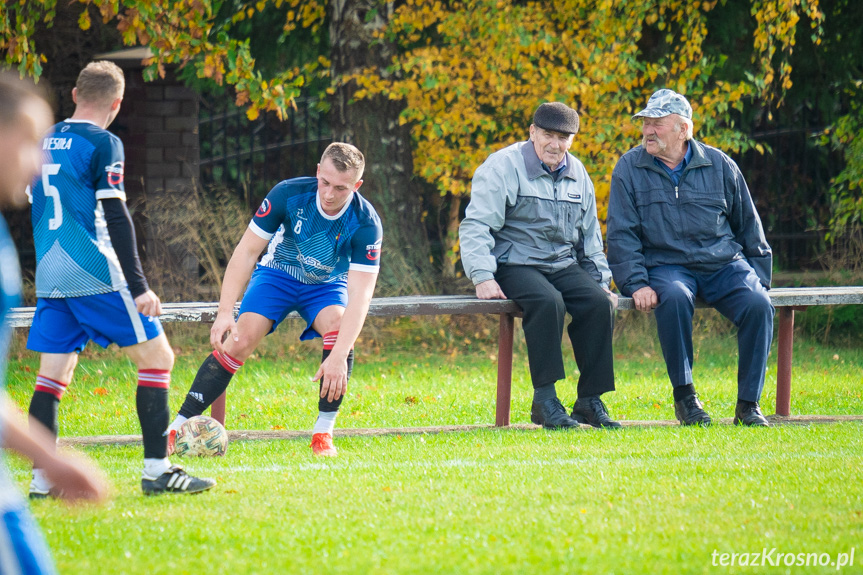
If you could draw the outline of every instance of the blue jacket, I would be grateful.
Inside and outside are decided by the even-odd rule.
[[[543,169],[531,140],[511,145],[490,155],[476,171],[472,181],[470,202],[459,230],[461,258],[467,275],[475,285],[493,278],[499,264],[533,266],[545,273],[553,273],[577,263],[599,283],[606,286],[610,283],[611,275],[603,249],[601,231],[597,217],[595,195],[593,185],[582,163],[569,152],[566,156],[566,167],[557,181]]]
[[[608,260],[617,287],[626,296],[649,284],[648,269],[662,265],[681,265],[697,273],[710,273],[735,260],[746,259],[766,288],[770,287],[772,272],[772,251],[765,238],[762,225],[743,177],[735,162],[718,149],[690,139],[694,151],[677,187],[668,175],[640,145],[622,156],[613,170],[607,221]]]

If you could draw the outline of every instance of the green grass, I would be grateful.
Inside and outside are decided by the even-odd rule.
[[[774,548],[783,553],[848,553],[863,542],[863,493],[859,479],[863,449],[860,423],[765,428],[629,428],[618,432],[479,429],[458,433],[338,437],[339,459],[323,461],[312,458],[307,440],[233,441],[225,458],[183,461],[191,472],[219,479],[215,490],[198,496],[143,498],[139,490],[140,445],[83,448],[110,475],[115,495],[106,506],[69,508],[56,501],[34,502],[32,508],[47,536],[61,573],[192,573],[210,570],[227,573],[629,573],[786,572],[789,567],[714,567],[711,553],[754,552]],[[493,423],[495,366],[483,327],[423,334],[419,341],[371,329],[365,336],[338,428],[403,427]],[[295,332],[273,336],[231,385],[227,425],[234,429],[309,429],[314,419],[316,386],[308,381],[317,366],[318,346],[297,344]],[[133,368],[114,351],[87,351],[61,408],[62,436],[139,433],[134,409]],[[860,399],[863,352],[797,340],[795,354],[792,411],[813,414],[863,414]],[[605,396],[613,416],[631,420],[674,419],[670,389],[654,333],[644,330],[618,338],[615,349],[618,392]],[[733,336],[713,333],[697,342],[696,384],[713,417],[731,417],[735,400],[736,346]],[[180,347],[171,398],[176,410],[205,352],[200,333],[172,338]],[[21,406],[28,402],[36,369],[35,358],[17,343],[9,369],[10,394]],[[530,388],[523,346],[519,341],[514,364],[512,423],[528,423]],[[775,363],[769,369],[764,404],[766,414],[774,411]],[[30,471],[20,460],[10,460],[13,476],[24,490]],[[574,400],[574,376],[557,385],[565,404]],[[790,567],[792,573],[836,572],[829,567]],[[850,572],[859,572],[863,549],[858,549]],[[568,372],[575,374],[575,364],[568,355]]]

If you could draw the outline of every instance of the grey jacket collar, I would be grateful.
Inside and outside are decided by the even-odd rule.
[[[688,141],[692,148],[692,156],[686,167],[685,171],[695,168],[713,165],[712,161],[706,156],[703,144],[694,140]],[[654,156],[650,155],[642,145],[636,161],[635,166],[639,168],[645,168],[664,173],[659,166],[654,163]]]
[[[529,180],[533,180],[539,177],[549,175],[542,167],[542,163],[535,151],[532,141],[528,140],[521,147],[521,151],[526,167],[526,174]],[[576,159],[571,153],[566,152],[566,166],[563,172],[562,176],[573,180],[577,180],[575,167],[576,163]]]

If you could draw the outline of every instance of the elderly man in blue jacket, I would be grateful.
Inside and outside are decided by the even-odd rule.
[[[614,389],[612,346],[612,322],[616,296],[607,289],[612,277],[604,254],[593,185],[582,163],[568,152],[580,125],[577,112],[561,102],[542,103],[535,112],[528,141],[515,143],[490,155],[473,176],[470,203],[460,227],[461,258],[467,275],[475,285],[478,299],[513,298],[523,309],[523,325],[534,392],[530,421],[551,429],[577,427],[580,422],[609,429],[621,426],[610,418],[600,395]],[[556,382],[566,377],[561,350],[561,342],[566,312],[572,316],[568,331],[580,374],[573,411],[569,415],[556,395]]]
[[[696,296],[701,298],[738,326],[738,398],[733,423],[751,426],[769,426],[758,405],[763,388],[768,354],[772,339],[774,310],[767,293],[771,282],[772,254],[749,191],[738,166],[723,152],[693,139],[692,108],[684,96],[664,88],[651,95],[647,107],[633,117],[643,119],[642,143],[622,156],[613,171],[607,223],[608,257],[615,283],[624,295],[632,296],[636,309],[646,312],[655,309],[659,337],[673,389],[676,416],[682,425],[710,425],[711,419],[697,395],[693,381],[692,320]]]

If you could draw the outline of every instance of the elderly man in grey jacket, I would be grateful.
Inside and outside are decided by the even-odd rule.
[[[631,295],[637,309],[645,312],[655,309],[659,337],[673,389],[676,416],[682,425],[709,425],[711,421],[695,391],[693,376],[692,320],[696,296],[702,298],[738,326],[738,398],[734,420],[735,424],[768,426],[758,404],[764,384],[767,358],[772,339],[774,309],[766,292],[771,283],[772,254],[744,178],[735,163],[726,154],[693,139],[692,109],[684,96],[663,88],[652,95],[646,108],[633,117],[643,119],[643,143],[621,156],[613,172],[607,224],[608,256],[615,283],[624,295]]]
[[[616,297],[608,288],[611,276],[603,249],[593,186],[583,164],[568,152],[580,125],[577,112],[561,102],[542,103],[535,112],[529,141],[513,144],[490,155],[474,174],[470,202],[460,229],[461,257],[467,276],[474,282],[478,299],[511,298],[521,306],[534,394],[530,421],[550,429],[576,427],[580,422],[607,429],[621,426],[610,418],[600,395],[614,389],[612,346],[612,323]],[[557,396],[555,383],[566,376],[560,345],[566,312],[572,316],[568,331],[579,370],[578,395],[570,417]]]

